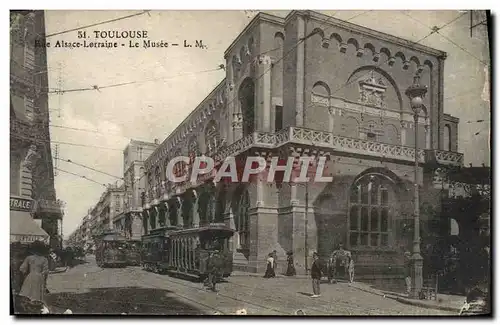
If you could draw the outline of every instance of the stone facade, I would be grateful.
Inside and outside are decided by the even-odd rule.
[[[10,51],[11,55],[10,64],[10,194],[32,199],[36,202],[36,210],[32,212],[34,219],[38,220],[42,227],[50,237],[50,243],[53,248],[62,244],[60,233],[63,214],[63,204],[56,198],[50,141],[48,100],[47,91],[48,87],[46,49],[42,47],[35,47],[35,40],[45,42],[44,35],[45,28],[43,11],[21,10],[12,10],[10,14]]]
[[[446,53],[417,44],[409,46],[407,41],[311,11],[293,11],[285,19],[262,13],[256,16],[225,52],[227,76],[212,92],[172,133],[145,162],[146,182],[143,204],[143,226],[149,230],[169,226],[196,227],[205,223],[224,222],[237,231],[232,239],[235,269],[264,273],[267,253],[277,250],[279,268],[285,268],[285,252],[293,251],[299,272],[304,273],[311,266],[312,254],[315,250],[325,259],[341,243],[353,252],[358,274],[373,277],[398,276],[401,270],[403,249],[411,249],[413,216],[413,191],[415,182],[419,185],[421,202],[435,206],[440,204],[432,183],[433,170],[438,166],[461,166],[463,156],[457,152],[457,119],[443,113],[443,67]],[[173,184],[167,181],[165,170],[170,159],[180,155],[189,156],[201,154],[211,156],[219,163],[227,157],[261,156],[268,160],[273,157],[327,157],[327,174],[333,177],[333,183],[268,183],[260,178],[253,182],[236,184],[206,182]],[[416,74],[428,88],[421,114],[415,120],[404,91],[411,85]],[[422,234],[429,230],[429,216],[422,214]],[[414,171],[415,154],[419,163],[417,180]],[[444,146],[445,131],[451,144]],[[179,164],[181,171],[191,167]]]

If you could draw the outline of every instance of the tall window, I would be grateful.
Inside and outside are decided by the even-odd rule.
[[[237,217],[235,221],[237,230],[239,234],[239,247],[243,249],[248,249],[250,245],[249,226],[249,217],[250,199],[248,191],[244,189],[237,204]]]
[[[211,120],[208,124],[205,130],[206,151],[208,156],[212,156],[216,151],[218,147],[220,144],[220,136],[217,124],[214,120]]]
[[[359,180],[352,186],[350,194],[349,229],[349,241],[351,247],[364,246],[369,246],[376,247],[389,245],[390,219],[390,211],[389,206],[391,199],[390,200],[389,182],[380,176],[376,175],[367,175]]]
[[[444,130],[444,145],[443,149],[446,151],[450,151],[451,149],[451,130],[449,125],[445,125]]]
[[[283,127],[283,106],[275,106],[275,130],[276,132],[282,129]]]
[[[161,194],[161,170],[159,166],[158,165],[155,169],[155,184],[156,188],[155,195],[156,198],[159,198]]]
[[[254,116],[255,102],[255,89],[254,83],[251,79],[247,78],[241,85],[238,93],[239,97],[242,116],[243,122],[243,136],[253,133],[255,130]]]

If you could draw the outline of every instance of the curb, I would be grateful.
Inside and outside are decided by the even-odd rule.
[[[397,301],[404,304],[411,305],[428,309],[432,309],[439,310],[455,312],[458,314],[460,312],[460,308],[438,305],[432,305],[423,303],[419,301],[407,299],[388,294],[383,294],[378,292],[374,290],[366,289],[356,286],[351,285],[351,287],[358,289],[358,290],[373,294],[379,296]]]

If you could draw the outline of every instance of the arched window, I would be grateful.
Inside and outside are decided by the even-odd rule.
[[[248,249],[250,245],[249,226],[249,219],[250,197],[248,192],[245,188],[242,192],[236,204],[237,210],[235,223],[236,229],[239,235],[239,240],[238,247],[244,249]]]
[[[188,147],[189,156],[190,160],[190,164],[191,164],[195,161],[194,160],[196,157],[201,155],[201,153],[199,149],[198,142],[195,136],[193,136],[190,140]]]
[[[444,148],[443,146],[444,151],[450,151],[451,149],[451,130],[449,125],[445,125],[444,130]]]
[[[158,198],[161,196],[161,170],[159,166],[158,165],[155,169],[155,188],[156,186],[155,193],[155,197]]]
[[[184,161],[178,161],[173,167],[173,172],[176,177],[180,177],[184,175],[185,174],[186,164]],[[182,155],[181,153],[181,149],[180,148],[176,150],[175,153],[173,157],[178,157]]]
[[[255,130],[254,116],[255,102],[255,87],[254,83],[251,79],[247,78],[242,83],[240,87],[238,92],[243,122],[243,136],[253,133]]]
[[[214,120],[211,120],[207,125],[206,130],[205,128],[205,133],[206,151],[208,156],[212,156],[216,151],[218,147],[220,144],[220,134],[218,129],[217,124]]]
[[[391,184],[388,180],[381,176],[377,175],[366,175],[354,183],[351,189],[349,201],[349,242],[351,247],[362,246],[369,246],[376,247],[389,245],[389,240],[391,213],[390,206],[394,199],[392,195]]]

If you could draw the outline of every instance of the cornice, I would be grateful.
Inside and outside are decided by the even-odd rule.
[[[280,17],[263,12],[259,12],[250,22],[228,47],[224,53],[224,59],[227,59],[228,55],[245,35],[252,29],[262,22],[267,22],[275,24],[282,26],[284,25],[284,19]]]
[[[314,11],[308,10],[294,10],[288,14],[285,19],[285,24],[293,18],[293,17],[298,16],[308,17],[310,19],[315,20],[323,25],[328,25],[338,27],[350,32],[353,32],[358,34],[372,37],[392,44],[421,52],[435,57],[441,60],[446,59],[447,53],[430,47],[415,43],[415,42],[398,37],[372,29],[365,27]]]

